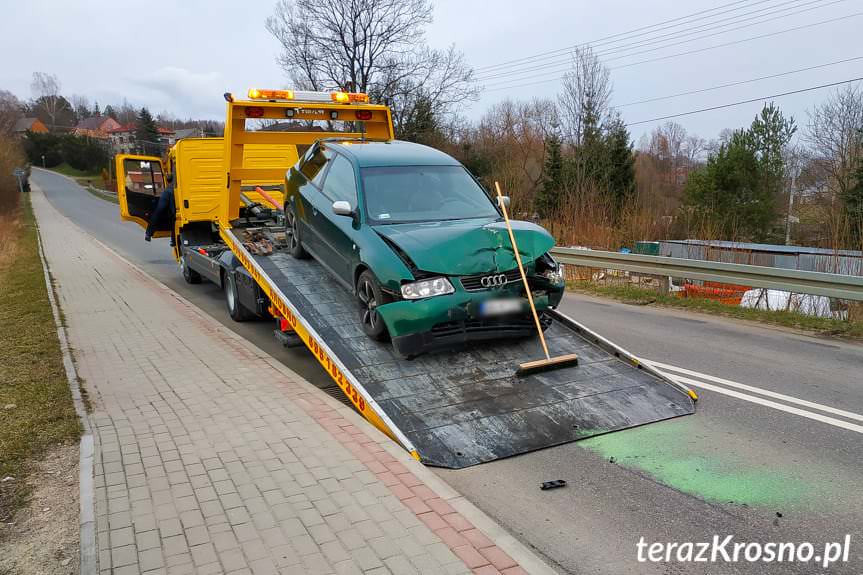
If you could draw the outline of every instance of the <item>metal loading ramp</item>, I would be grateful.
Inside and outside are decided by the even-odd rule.
[[[412,444],[423,464],[451,468],[461,468],[601,434],[693,413],[695,405],[687,393],[640,365],[623,351],[570,319],[559,315],[546,333],[551,354],[578,353],[580,365],[525,377],[514,376],[517,364],[543,356],[537,339],[507,340],[466,346],[461,350],[430,353],[408,361],[397,356],[389,343],[377,343],[366,336],[358,325],[355,298],[313,260],[297,260],[279,251],[267,256],[250,256],[273,286],[285,296],[296,311],[369,394],[377,406]]]

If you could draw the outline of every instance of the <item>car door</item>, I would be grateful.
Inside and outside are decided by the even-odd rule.
[[[357,183],[353,163],[341,154],[335,154],[329,165],[321,191],[322,202],[318,206],[314,221],[320,235],[327,258],[334,273],[345,283],[353,288],[353,272],[355,253],[354,235],[358,224],[358,216]],[[347,201],[354,212],[354,216],[335,215],[331,205],[337,201]]]
[[[165,179],[162,161],[157,156],[128,155],[120,154],[115,157],[115,168],[118,199],[122,220],[131,221],[146,229],[149,223],[150,217],[165,186]],[[154,237],[160,237],[169,236],[172,232],[168,230],[160,230],[155,232]]]
[[[315,257],[322,258],[323,246],[319,231],[316,226],[316,218],[322,198],[320,189],[330,161],[334,154],[319,144],[310,152],[299,167],[303,182],[298,188],[298,193],[294,203],[299,223],[301,237],[304,245]]]

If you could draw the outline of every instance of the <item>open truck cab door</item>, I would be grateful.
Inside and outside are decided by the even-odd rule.
[[[151,214],[155,209],[159,198],[166,186],[166,180],[161,159],[155,156],[129,155],[120,154],[115,157],[115,170],[117,181],[117,190],[122,220],[135,222],[145,230],[148,226]],[[171,235],[171,230],[157,230],[153,237],[166,237]]]

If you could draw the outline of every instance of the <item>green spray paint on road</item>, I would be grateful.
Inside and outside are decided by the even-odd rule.
[[[580,441],[579,445],[601,455],[617,464],[644,472],[662,484],[711,502],[788,508],[801,507],[823,490],[815,478],[805,480],[806,469],[780,469],[771,466],[767,457],[752,461],[734,451],[733,441],[719,443],[706,439],[717,435],[707,432],[694,417],[676,420],[608,434]]]

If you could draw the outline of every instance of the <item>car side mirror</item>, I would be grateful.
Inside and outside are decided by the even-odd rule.
[[[508,196],[502,196],[498,198],[498,203],[500,207],[501,204],[507,208],[511,207],[510,206],[510,197]]]
[[[332,210],[335,215],[353,217],[353,210],[349,202],[345,201],[335,201],[332,205]]]

